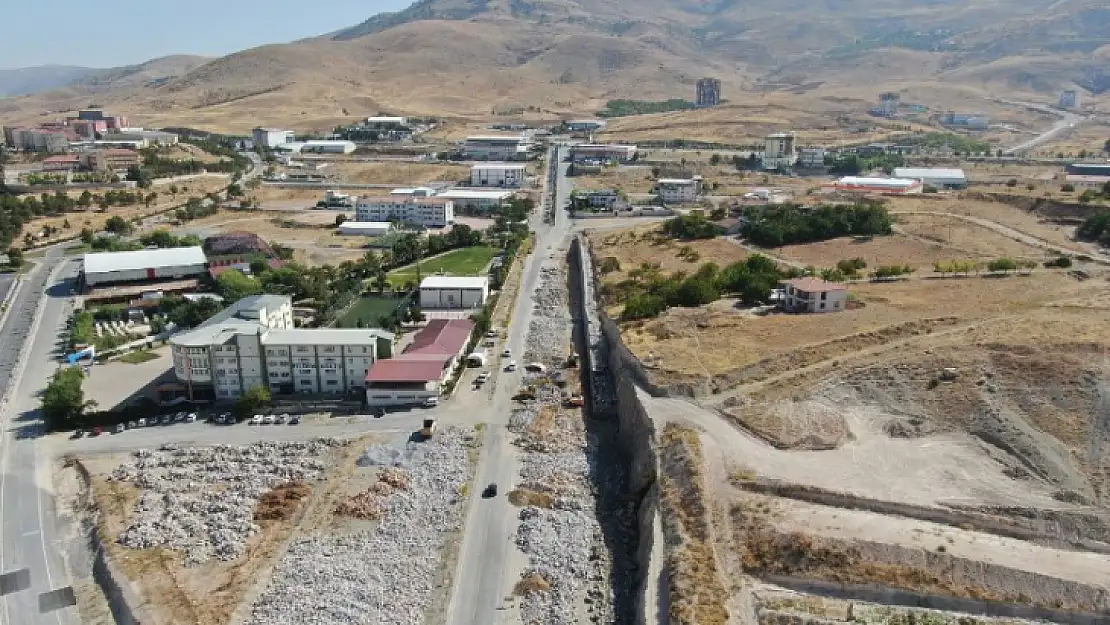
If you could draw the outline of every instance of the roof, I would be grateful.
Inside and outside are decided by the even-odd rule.
[[[571,150],[586,149],[600,150],[601,149],[635,149],[636,145],[624,144],[579,144],[571,146]]]
[[[454,200],[480,199],[503,200],[513,196],[516,192],[509,190],[477,189],[451,189],[440,192],[436,197]]]
[[[409,359],[401,357],[379,360],[372,365],[367,376],[366,381],[370,383],[377,382],[425,382],[442,379],[443,375],[443,370],[449,360],[447,356],[433,359]]]
[[[441,355],[450,357],[461,352],[468,342],[475,326],[474,322],[467,319],[433,319],[413,337],[413,341],[401,356],[397,356],[394,360],[407,358],[413,354],[424,354]]]
[[[96,274],[120,271],[194,265],[204,265],[208,261],[200,245],[193,247],[116,252],[88,253],[84,255],[84,270],[86,274]]]
[[[896,178],[860,177],[852,176],[845,176],[836,181],[837,184],[845,186],[902,188],[918,185],[921,182],[915,179]]]
[[[467,142],[477,141],[486,142],[506,142],[515,141],[519,143],[529,142],[528,138],[522,135],[503,136],[497,135],[481,135],[477,136],[468,136],[466,139]]]
[[[501,163],[479,163],[471,166],[471,170],[494,169],[499,169],[522,170],[526,169],[526,165],[521,164]]]
[[[339,225],[340,229],[361,230],[387,230],[393,227],[390,222],[368,222],[346,221]]]
[[[915,179],[932,178],[938,178],[966,180],[966,175],[962,169],[948,168],[894,168],[893,173],[896,178],[911,178]]]
[[[804,277],[783,281],[784,284],[788,284],[799,290],[807,292],[838,291],[846,290],[846,285],[839,283],[826,281],[821,279],[809,277]]]
[[[199,327],[207,327],[217,325],[234,318],[238,319],[241,312],[246,311],[255,311],[262,308],[275,309],[287,304],[291,304],[291,296],[270,294],[259,294],[240,299],[204,322]],[[256,325],[257,321],[249,320],[244,320]]]
[[[76,155],[62,155],[56,156],[49,157],[43,160],[43,164],[54,163],[74,163],[79,161],[79,157]]]
[[[273,345],[346,345],[375,344],[380,339],[392,341],[394,337],[393,333],[380,329],[354,329],[315,328],[311,329],[274,329],[267,332],[264,339],[265,343]]]
[[[355,145],[354,142],[346,140],[310,140],[303,143],[306,146],[318,146],[341,145],[345,146],[350,145]]]
[[[466,276],[430,276],[423,279],[420,284],[420,289],[485,289],[488,285],[488,278],[484,277]]]
[[[132,156],[136,157],[140,155],[137,151],[128,149],[111,148],[102,150],[100,152],[106,156]]]
[[[431,196],[409,196],[405,194],[399,194],[388,196],[361,196],[357,202],[356,206],[363,206],[373,204],[413,204],[436,205],[444,205],[453,199],[449,197]]]
[[[699,181],[693,178],[687,179],[661,178],[657,180],[657,184],[670,185],[685,185],[694,184]]]

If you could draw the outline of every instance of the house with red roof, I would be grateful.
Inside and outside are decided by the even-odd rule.
[[[379,360],[372,365],[367,375],[365,386],[368,406],[390,406],[419,404],[431,397],[438,397],[454,371],[461,363],[475,326],[474,322],[468,319],[436,319],[431,321],[413,337],[412,343],[400,354],[392,358]]]
[[[844,284],[826,281],[820,278],[808,277],[803,277],[779,282],[780,294],[779,305],[788,312],[813,313],[839,312],[845,310],[847,306],[847,288]]]

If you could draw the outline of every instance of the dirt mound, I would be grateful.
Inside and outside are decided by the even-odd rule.
[[[388,468],[380,471],[377,481],[365,490],[342,501],[337,505],[334,512],[336,516],[347,517],[362,520],[380,520],[385,512],[385,499],[393,493],[399,490],[405,490],[409,489],[410,479],[408,473],[400,469]]]
[[[826,450],[838,448],[852,437],[847,423],[837,407],[823,402],[811,400],[797,401],[788,399],[766,403],[756,403],[721,409],[723,413],[772,445],[780,449],[813,450]]]
[[[292,482],[277,487],[263,495],[256,506],[253,515],[254,521],[267,520],[274,521],[291,519],[299,508],[301,501],[308,497],[312,491],[311,486],[302,482]]]

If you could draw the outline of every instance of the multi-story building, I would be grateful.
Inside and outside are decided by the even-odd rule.
[[[374,196],[360,197],[355,206],[356,220],[363,222],[379,222],[396,221],[428,227],[444,227],[454,222],[454,204],[452,200],[434,196],[428,197],[392,195],[390,196]]]
[[[519,164],[493,163],[484,163],[471,166],[471,185],[489,187],[503,187],[518,188],[523,184],[526,173],[526,166]]]
[[[695,103],[697,107],[711,107],[716,106],[720,103],[721,81],[715,78],[700,78],[696,84],[696,98]]]
[[[584,207],[608,209],[611,210],[617,207],[622,201],[620,192],[614,189],[576,189],[572,191],[572,201],[576,209]]]
[[[187,387],[187,396],[194,400],[232,400],[254,387],[267,386],[274,394],[347,394],[364,388],[367,374],[377,359],[391,356],[394,334],[377,329],[295,329],[290,296],[260,295],[240,300],[197,328],[177,335],[171,339],[174,370],[178,380]]]
[[[781,307],[789,312],[812,313],[839,312],[846,309],[847,301],[847,290],[846,285],[810,277],[803,277],[784,281],[779,284],[780,297],[779,302]]]
[[[660,200],[665,204],[674,203],[684,203],[696,201],[702,186],[702,176],[695,176],[691,178],[684,179],[660,178],[656,184],[656,191]]]
[[[99,171],[110,169],[115,170],[125,170],[130,167],[140,165],[141,161],[139,153],[129,149],[104,149],[85,152],[80,154],[80,160],[83,167],[90,170]]]
[[[463,214],[487,214],[506,205],[515,195],[515,191],[494,189],[448,189],[435,194],[435,197],[453,201],[456,212]]]
[[[62,154],[69,150],[70,137],[65,130],[53,127],[43,128],[5,127],[4,131],[5,141],[12,149],[30,152],[42,152],[50,154]]]
[[[575,162],[607,162],[611,161],[626,162],[633,160],[637,153],[637,147],[633,145],[607,144],[578,144],[570,147],[570,159]]]
[[[294,132],[290,130],[271,128],[264,128],[261,127],[252,129],[252,134],[255,145],[267,148],[274,148],[284,144],[294,142],[295,138]]]
[[[61,155],[49,157],[43,160],[42,165],[42,171],[47,172],[55,173],[58,172],[77,171],[81,166],[79,157],[74,153],[69,155]]]
[[[465,158],[476,160],[487,160],[510,161],[526,160],[530,154],[531,142],[528,137],[521,135],[514,136],[472,136],[467,138],[463,146],[463,154]]]
[[[588,120],[570,120],[563,123],[568,131],[575,132],[593,132],[602,130],[607,127],[607,122],[603,120],[590,119]]]
[[[402,354],[395,357],[377,361],[371,368],[366,381],[366,398],[368,405],[375,406],[408,405],[419,404],[430,398],[437,397],[463,357],[475,325],[473,321],[466,319],[433,319],[422,329],[414,335],[412,341]]]
[[[792,167],[797,160],[796,149],[796,138],[793,132],[787,133],[775,133],[767,136],[765,140],[765,147],[762,162],[763,169],[786,169]]]
[[[825,167],[826,150],[822,147],[803,147],[799,149],[797,165],[800,167],[810,169],[817,169]]]
[[[1079,100],[1078,92],[1075,90],[1066,90],[1061,93],[1059,100],[1059,108],[1071,110],[1078,108]]]

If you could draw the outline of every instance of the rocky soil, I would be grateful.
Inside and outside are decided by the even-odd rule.
[[[470,478],[470,453],[475,440],[471,431],[447,428],[429,441],[371,445],[359,461],[360,466],[397,470],[383,473],[392,477],[378,481],[391,487],[372,489],[383,509],[379,521],[347,534],[312,536],[296,539],[278,565],[269,584],[255,604],[245,625],[274,625],[292,623],[310,623],[320,625],[345,625],[364,622],[418,625],[424,623],[426,607],[435,588],[446,536],[462,527],[463,513],[461,490]]]
[[[234,560],[244,553],[248,539],[260,529],[252,517],[259,500],[273,488],[292,483],[313,483],[322,480],[331,464],[331,452],[342,443],[327,439],[303,442],[264,442],[247,446],[220,446],[176,449],[171,447],[135,452],[132,459],[114,470],[108,479],[132,483],[142,491],[130,525],[120,536],[119,543],[134,549],[165,548],[184,552],[186,566],[195,566],[214,558],[225,561]]]

